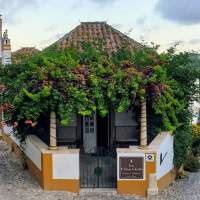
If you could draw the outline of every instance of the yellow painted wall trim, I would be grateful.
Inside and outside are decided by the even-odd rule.
[[[36,165],[32,162],[32,160],[27,157],[26,159],[26,163],[28,167],[28,169],[32,176],[35,177],[37,181],[38,181],[41,186],[43,185],[42,175],[42,171],[40,171]],[[7,135],[8,134],[2,133],[2,137],[5,142],[10,146],[13,152],[18,158],[22,157],[23,153],[21,149],[19,147],[15,142],[15,141],[11,140],[13,139]]]
[[[78,178],[77,180],[73,179],[53,179],[52,176],[52,154],[50,153],[46,153],[48,154],[42,154],[42,160],[43,178],[43,188],[46,190],[63,190],[71,192],[78,193],[80,189],[80,181]]]
[[[167,186],[175,180],[176,174],[175,170],[174,169],[170,171],[158,180],[157,183],[159,191],[160,192],[164,190]]]
[[[27,164],[30,172],[37,180],[42,187],[46,190],[62,190],[77,193],[80,191],[80,180],[78,179],[53,179],[52,172],[52,152],[48,151],[50,152],[42,152],[41,161],[41,172],[38,168],[28,157],[27,162]],[[149,180],[149,174],[154,173],[156,173],[156,155],[154,152],[154,162],[149,162],[145,161],[145,180],[118,180],[117,183],[117,189],[118,193],[127,194],[134,194],[146,197]],[[165,188],[173,181],[175,180],[175,173],[173,169],[157,181],[158,187],[160,192]],[[2,132],[2,137],[5,142],[12,147],[13,152],[18,156],[18,157],[22,155],[22,151],[21,150],[18,146],[7,134],[3,133]],[[145,153],[145,157],[146,159],[146,155]]]
[[[154,154],[154,161],[152,162],[147,162],[146,160],[145,167],[145,180],[118,180],[117,183],[117,192],[123,194],[134,194],[139,195],[145,197],[147,196],[147,191],[149,180],[149,174],[154,173],[156,173],[156,154]],[[146,159],[146,155],[145,153],[145,157]]]
[[[10,147],[12,151],[16,156],[17,158],[18,156],[18,158],[22,156],[23,153],[19,147],[16,143],[16,142],[11,139],[13,138],[11,138],[6,134],[3,132],[2,133],[2,137],[3,141],[7,143]]]
[[[36,178],[36,179],[42,188],[43,185],[42,172],[42,171],[39,170],[37,166],[33,163],[31,159],[27,158],[26,161],[28,168],[28,169],[32,176]]]
[[[26,161],[28,166],[29,171],[36,179],[43,188],[43,189],[48,190],[61,190],[78,193],[80,189],[80,181],[79,179],[75,180],[71,179],[52,179],[52,152],[48,152],[50,153],[42,153],[41,159],[42,169],[43,170],[39,170],[37,166],[34,164],[32,160],[27,157]],[[12,139],[11,137],[4,133],[2,133],[2,137],[5,142],[12,148],[12,150],[16,155],[18,157],[22,156],[23,153],[16,143]]]

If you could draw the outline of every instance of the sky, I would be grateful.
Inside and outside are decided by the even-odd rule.
[[[11,38],[12,52],[22,47],[35,47],[39,49],[42,49],[53,43],[80,24],[80,22],[93,21],[105,21],[117,29],[139,42],[150,44],[152,42],[161,45],[160,51],[163,51],[179,42],[178,50],[183,51],[200,50],[200,0],[0,0],[0,12],[3,16],[3,29],[8,29],[10,40]]]

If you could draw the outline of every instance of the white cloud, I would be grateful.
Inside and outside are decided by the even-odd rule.
[[[0,0],[0,13],[3,14],[6,19],[7,22],[10,23],[15,23],[14,16],[20,11],[24,8],[26,8],[28,6],[33,6],[37,5],[37,1],[35,0]]]

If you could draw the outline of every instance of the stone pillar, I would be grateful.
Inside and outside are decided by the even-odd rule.
[[[140,146],[142,147],[146,147],[147,145],[147,123],[146,108],[146,98],[143,103],[141,105],[141,122],[140,137]]]
[[[156,174],[149,174],[149,186],[147,190],[147,199],[150,200],[158,200],[158,189],[157,185]]]
[[[54,150],[57,149],[57,145],[56,130],[56,113],[52,111],[50,114],[50,144],[49,148],[50,150]]]

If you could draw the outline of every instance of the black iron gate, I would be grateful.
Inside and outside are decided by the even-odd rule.
[[[106,149],[102,148],[98,148],[97,152],[92,154],[88,154],[81,152],[80,157],[80,183],[82,188],[114,188],[116,187],[117,177],[117,165],[116,152],[114,151],[110,151]]]

